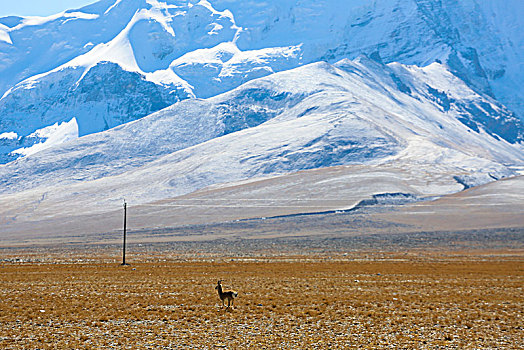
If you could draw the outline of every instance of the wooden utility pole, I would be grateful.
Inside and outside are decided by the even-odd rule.
[[[125,260],[126,248],[126,224],[127,204],[125,200],[124,199],[123,209],[124,207],[124,212],[123,231],[123,251],[122,258],[123,256],[123,261],[121,265],[127,265]]]

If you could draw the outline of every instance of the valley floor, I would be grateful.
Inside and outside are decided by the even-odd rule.
[[[127,256],[128,266],[120,266],[119,245],[6,248],[0,250],[0,295],[2,302],[0,313],[0,349],[92,348],[125,349],[225,348],[230,349],[296,348],[340,349],[355,348],[384,349],[520,349],[524,346],[523,335],[524,304],[522,287],[524,283],[524,248],[522,230],[490,235],[487,231],[472,235],[436,236],[395,235],[366,239],[318,238],[247,240],[224,240],[130,245]],[[224,310],[214,289],[217,279],[223,279],[224,287],[239,290],[234,309]]]

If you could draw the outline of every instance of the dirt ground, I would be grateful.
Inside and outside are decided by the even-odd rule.
[[[148,251],[128,256],[129,266],[120,266],[118,256],[111,251],[93,249],[68,255],[55,253],[44,256],[39,252],[0,251],[0,349],[211,349],[215,348],[234,349],[345,349],[349,348],[384,349],[522,349],[524,345],[524,254],[523,250],[410,252],[367,252],[296,254],[275,253],[244,256],[182,254]],[[223,279],[224,287],[238,290],[234,309],[224,309],[214,288],[218,279]]]

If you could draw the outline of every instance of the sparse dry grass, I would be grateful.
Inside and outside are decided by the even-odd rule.
[[[495,349],[520,349],[524,347],[523,335],[524,303],[524,272],[522,256],[481,258],[461,256],[443,258],[413,255],[403,261],[392,256],[358,260],[356,256],[333,259],[306,257],[255,259],[206,258],[187,261],[146,259],[125,267],[102,260],[90,262],[3,263],[0,268],[0,349],[90,349],[94,348],[133,349],[191,348],[266,349],[340,348]],[[223,278],[224,287],[239,290],[239,296],[232,311],[224,311],[214,287],[218,278]]]

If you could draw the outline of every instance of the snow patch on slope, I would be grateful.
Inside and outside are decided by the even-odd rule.
[[[214,47],[206,49],[199,49],[186,54],[171,63],[170,69],[190,84],[196,96],[207,98],[230,90],[248,81],[292,68],[300,64],[301,58],[301,51],[300,46],[270,48],[248,51],[240,51],[234,42],[224,42]]]
[[[18,134],[14,132],[5,132],[1,134],[0,135],[0,139],[13,140],[18,139]]]
[[[14,154],[18,154],[28,156],[49,148],[78,138],[78,125],[75,118],[72,118],[69,122],[57,123],[51,126],[40,129],[29,135],[28,138],[43,140],[42,142],[36,143],[30,147],[17,149],[13,151]]]
[[[65,11],[54,15],[44,17],[38,16],[29,16],[23,17],[22,22],[12,29],[13,31],[21,29],[25,27],[34,26],[41,26],[48,23],[56,20],[66,18],[66,20],[62,23],[67,23],[67,21],[72,20],[80,19],[89,20],[93,20],[99,18],[99,14],[90,14],[82,12],[76,11],[71,12],[69,11]]]
[[[3,42],[12,45],[13,43],[9,33],[9,28],[6,26],[2,24],[0,24],[0,42]]]

